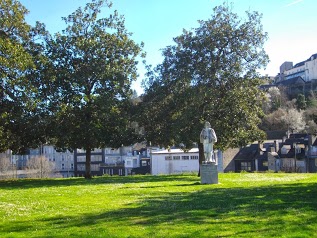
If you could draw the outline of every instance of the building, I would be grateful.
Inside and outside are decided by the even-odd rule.
[[[275,86],[287,88],[287,94],[293,97],[300,93],[308,96],[311,91],[315,91],[317,88],[317,54],[312,54],[308,59],[293,65],[293,62],[285,61],[280,67],[280,71],[275,78],[275,84],[270,86]]]
[[[151,175],[169,174],[173,174],[187,172],[199,172],[199,157],[198,148],[194,148],[186,152],[180,149],[171,149],[153,152],[151,156],[152,157],[151,166]]]
[[[311,135],[309,136],[308,149],[306,154],[307,160],[308,165],[307,172],[311,172],[316,173],[317,171],[317,139],[316,135]]]
[[[193,172],[198,173],[199,169],[199,153],[198,148],[194,148],[186,152],[180,149],[170,149],[152,152],[151,157],[151,175],[170,174],[174,174],[188,172]],[[223,172],[222,152],[218,150],[215,150],[214,157],[216,161],[218,172]]]
[[[289,172],[298,172],[302,173],[307,172],[317,172],[317,144],[316,137],[306,134],[291,134],[288,139],[269,141],[265,141],[262,143],[256,142],[240,149],[239,151],[233,159],[234,163],[234,171],[237,172],[246,171],[250,172],[257,171],[272,171],[276,172],[280,171]]]
[[[51,177],[74,177],[74,157],[73,152],[68,150],[64,151],[57,151],[53,145],[44,145],[39,148],[33,149],[29,149],[27,153],[23,155],[11,155],[11,160],[12,164],[16,165],[17,169],[19,173],[19,177],[27,177],[26,170],[28,165],[28,161],[32,158],[43,157],[49,161],[52,166],[52,172]]]
[[[86,151],[83,149],[75,149],[74,152],[74,175],[77,177],[84,177],[86,168],[85,161],[86,163]],[[96,148],[91,151],[91,165],[90,163],[92,177],[93,176],[101,175],[100,170],[100,165],[105,162],[104,161],[105,156],[104,153],[104,149],[102,149]]]
[[[105,148],[105,160],[104,164],[101,165],[101,170],[102,174],[115,175],[127,175],[131,174],[132,169],[138,167],[139,167],[140,162],[140,157],[138,152],[133,150],[133,146],[123,146],[117,149],[109,148]]]
[[[91,172],[92,176],[113,175],[117,175],[122,176],[139,173],[144,174],[148,173],[150,170],[150,165],[149,158],[146,154],[146,148],[137,149],[132,146],[123,146],[119,148],[110,148],[94,149],[91,153]],[[74,154],[75,166],[75,176],[85,176],[85,171],[86,151],[82,149],[77,149]],[[143,167],[144,171],[138,168]]]
[[[306,82],[312,81],[317,79],[317,54],[312,54],[308,59],[298,63],[293,66],[293,62],[284,62],[280,67],[280,71],[277,78],[276,77],[277,81],[278,82],[286,80],[291,80],[289,79],[300,77]]]

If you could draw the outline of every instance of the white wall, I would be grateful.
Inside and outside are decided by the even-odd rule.
[[[317,79],[317,59],[313,59],[315,60],[308,61],[305,63],[306,73],[306,80],[309,81],[314,80],[312,79]]]
[[[309,61],[306,61],[304,65],[286,70],[284,71],[285,76],[296,74],[296,76],[300,76],[306,81],[310,81],[314,79],[317,79],[317,57],[315,60],[313,56],[312,56]],[[282,64],[281,67],[283,66]]]
[[[199,168],[198,151],[198,149],[193,149],[188,152],[184,152],[178,149],[172,149],[169,151],[165,150],[163,151],[153,152],[152,155],[151,170],[152,168],[152,175],[169,174],[173,174],[185,172],[198,172]],[[189,159],[184,159],[183,155],[184,156],[189,156]],[[169,155],[171,159],[167,160],[166,159]]]

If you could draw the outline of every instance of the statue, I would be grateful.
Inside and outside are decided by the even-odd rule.
[[[205,157],[205,161],[208,163],[209,162],[215,162],[215,160],[213,158],[213,144],[218,141],[217,140],[216,134],[214,130],[211,127],[210,123],[206,121],[205,123],[205,127],[202,130],[200,136],[200,142],[203,143],[204,153]]]

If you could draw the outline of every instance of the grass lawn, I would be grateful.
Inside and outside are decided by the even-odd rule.
[[[317,174],[263,173],[219,174],[219,184],[213,185],[201,185],[199,178],[195,175],[101,177],[88,180],[81,178],[36,180],[14,180],[0,181],[0,237],[141,237],[294,237],[317,237]]]

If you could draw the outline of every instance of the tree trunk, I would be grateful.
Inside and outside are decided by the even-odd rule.
[[[85,177],[86,179],[90,179],[92,178],[91,173],[91,148],[87,148],[89,149],[86,149],[86,156],[85,171]]]
[[[203,143],[198,142],[199,156],[199,166],[198,177],[200,177],[200,165],[201,165],[204,160],[205,162],[204,152]]]

